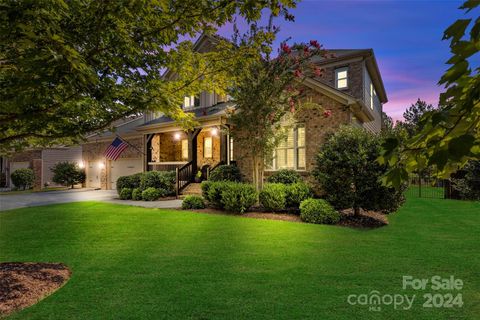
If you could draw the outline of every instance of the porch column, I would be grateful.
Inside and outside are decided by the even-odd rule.
[[[144,171],[148,171],[148,162],[151,161],[152,155],[151,141],[154,135],[155,134],[149,134],[145,135],[145,140],[144,147],[145,145],[144,156]]]
[[[198,128],[188,132],[188,143],[189,149],[188,160],[192,162],[192,170],[193,176],[197,173],[198,169],[197,164],[197,137],[201,130],[201,128]]]
[[[228,139],[228,134],[221,132],[219,137],[220,139],[220,160],[223,164],[224,163],[228,164],[228,154],[229,150]]]

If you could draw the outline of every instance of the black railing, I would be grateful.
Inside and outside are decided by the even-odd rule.
[[[183,189],[192,181],[193,175],[193,161],[190,161],[184,165],[176,168],[176,182],[175,180],[176,188],[176,195],[178,198],[178,196]]]

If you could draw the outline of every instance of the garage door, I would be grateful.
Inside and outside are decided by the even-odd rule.
[[[110,177],[111,189],[116,189],[116,182],[118,177],[130,175],[144,171],[143,170],[143,163],[141,158],[135,158],[133,159],[120,159],[116,161],[111,161],[110,166]]]
[[[15,170],[19,169],[28,168],[30,167],[30,162],[26,161],[27,162],[10,162],[10,176]],[[14,186],[10,178],[10,186],[12,187]]]
[[[86,168],[86,186],[89,188],[100,188],[101,186],[101,162],[97,161],[88,161]]]

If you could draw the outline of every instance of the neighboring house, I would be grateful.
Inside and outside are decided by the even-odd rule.
[[[186,132],[171,119],[161,114],[147,113],[140,117],[121,121],[116,124],[114,132],[107,131],[89,136],[86,143],[82,144],[82,163],[86,169],[86,186],[92,188],[115,189],[117,177],[144,171],[158,170],[163,171],[178,170],[179,174],[180,187],[184,187],[192,181],[198,170],[213,169],[220,163],[235,163],[244,175],[246,180],[251,180],[252,165],[245,155],[246,149],[237,143],[227,134],[229,127],[227,111],[235,105],[226,98],[213,93],[204,92],[197,96],[185,97],[183,110],[194,113],[199,124],[194,130]],[[312,62],[325,69],[325,75],[320,78],[309,78],[304,82],[308,98],[320,105],[321,109],[308,109],[299,111],[295,114],[296,124],[290,131],[286,140],[275,151],[273,162],[265,165],[264,171],[266,176],[277,170],[286,168],[296,170],[308,178],[309,174],[315,167],[315,156],[328,133],[333,132],[342,125],[352,125],[362,127],[373,132],[380,132],[382,124],[382,104],[388,101],[375,57],[372,49],[351,49],[349,50],[328,50],[336,56],[331,59],[317,59]],[[117,134],[130,144],[117,161],[105,160],[103,153]],[[215,37],[202,35],[195,45],[195,49],[203,53],[214,48]],[[35,168],[39,166],[34,160],[41,159],[39,151],[29,157],[29,166]],[[331,110],[333,114],[329,118],[324,117],[323,110]],[[20,164],[23,160],[17,157],[13,161]]]

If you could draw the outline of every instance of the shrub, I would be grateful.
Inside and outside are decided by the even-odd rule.
[[[175,172],[169,171],[171,172],[163,171],[149,171],[142,174],[140,183],[140,187],[143,191],[149,188],[163,189],[165,195],[170,195],[175,194]]]
[[[182,203],[182,209],[201,209],[205,208],[205,204],[203,198],[199,196],[191,195],[187,195],[189,196],[186,196]]]
[[[301,202],[300,207],[300,216],[302,221],[310,223],[321,224],[335,224],[339,222],[340,218],[340,214],[326,201],[322,199],[315,199],[311,198]]]
[[[132,192],[133,192],[131,188],[122,188],[121,192],[120,193],[120,199],[125,200],[133,199],[132,198]]]
[[[294,208],[292,207],[298,208],[301,202],[311,197],[312,193],[308,185],[302,182],[299,182],[288,185],[286,185],[286,206],[289,208]]]
[[[303,181],[300,175],[296,171],[287,169],[282,169],[272,174],[267,180],[270,183],[276,183],[291,184]]]
[[[18,169],[11,173],[11,179],[16,188],[20,189],[21,187],[23,190],[31,188],[34,182],[35,178],[34,173],[32,169],[24,168],[22,169]]]
[[[213,181],[225,181],[240,182],[241,180],[241,175],[240,171],[238,167],[233,165],[221,165],[211,172],[209,178],[208,176],[208,180]]]
[[[224,208],[228,211],[239,213],[244,213],[249,210],[249,208],[255,204],[257,199],[257,193],[254,186],[249,184],[237,183],[232,182],[223,184],[223,189],[221,193],[221,202]]]
[[[144,173],[139,173],[127,176],[122,176],[117,179],[116,185],[117,191],[120,195],[121,190],[124,188],[129,188],[133,189],[141,187],[140,186],[141,178],[143,174]]]
[[[142,200],[142,190],[139,188],[134,188],[132,191],[132,200],[133,200],[137,201]]]
[[[206,199],[209,203],[212,206],[216,208],[223,208],[224,206],[222,200],[222,193],[226,188],[226,186],[233,182],[225,182],[221,181],[219,182],[211,182],[209,185]]]
[[[54,182],[66,186],[71,186],[72,189],[76,183],[77,184],[85,182],[85,172],[82,168],[81,170],[76,163],[67,161],[65,162],[57,162],[51,170],[54,174],[52,180]]]
[[[149,187],[142,191],[142,199],[146,201],[153,201],[157,200],[161,197],[165,196],[165,191],[162,189],[151,187]]]
[[[455,198],[463,199],[468,200],[480,200],[480,160],[470,160],[460,171],[453,175],[452,181],[452,185],[454,192]]]
[[[202,181],[201,185],[202,195],[205,198],[203,199],[207,199],[208,195],[208,190],[209,192],[210,186],[215,182],[209,181]]]
[[[284,210],[286,206],[286,185],[279,183],[268,183],[270,184],[265,184],[263,190],[259,194],[259,201],[262,206],[266,209],[272,211],[277,211]]]
[[[368,132],[364,129],[345,126],[336,131],[322,146],[317,158],[317,167],[314,172],[314,176],[321,184],[327,200],[337,209],[353,208],[356,215],[360,213],[360,208],[368,210],[377,210],[386,213],[392,212],[398,209],[404,201],[403,193],[405,186],[398,190],[383,186],[380,181],[381,176],[388,170],[387,166],[379,164],[376,160],[380,155],[382,141],[382,137]]]

